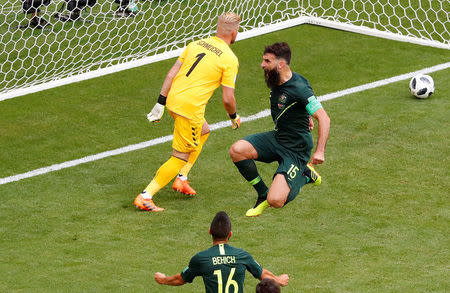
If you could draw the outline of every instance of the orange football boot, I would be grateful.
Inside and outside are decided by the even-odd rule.
[[[163,208],[156,206],[152,200],[153,199],[144,199],[142,195],[140,194],[139,194],[134,201],[134,205],[137,207],[142,210],[156,212],[164,211],[164,208]]]
[[[172,186],[173,190],[180,192],[184,194],[192,196],[196,195],[196,191],[189,185],[189,181],[186,180],[184,181],[177,177],[174,182]]]

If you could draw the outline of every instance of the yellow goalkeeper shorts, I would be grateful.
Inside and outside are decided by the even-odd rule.
[[[195,151],[199,147],[202,128],[205,121],[204,119],[200,121],[194,121],[181,116],[169,111],[169,112],[175,121],[174,126],[173,140],[172,147],[176,150],[180,152],[189,153]]]

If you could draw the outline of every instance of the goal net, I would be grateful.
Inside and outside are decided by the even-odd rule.
[[[450,4],[448,0],[423,1],[419,0],[371,0],[367,1],[345,0],[341,1],[327,0],[234,0],[230,1],[204,0],[186,1],[174,0],[3,0],[0,6],[0,101],[6,99],[25,94],[177,56],[185,45],[192,40],[208,36],[214,33],[217,18],[222,12],[233,11],[242,17],[240,39],[304,23],[321,25],[438,47],[450,49],[450,22],[449,18]]]

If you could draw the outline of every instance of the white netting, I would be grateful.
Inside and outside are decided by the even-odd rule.
[[[255,29],[308,16],[377,29],[401,35],[434,41],[448,45],[450,39],[449,0],[422,1],[416,0],[341,1],[319,0],[245,0],[221,1],[217,0],[191,1],[162,0],[158,1],[120,0],[3,0],[0,9],[0,69],[0,96],[15,89],[19,89],[102,70],[132,61],[159,55],[184,47],[188,41],[212,34],[215,28],[217,16],[226,11],[233,11],[239,14],[243,20],[241,25],[243,31],[250,32]]]
[[[339,1],[329,0],[303,0],[302,6],[307,16],[313,16],[339,22],[376,29],[380,31],[393,33],[405,36],[446,44],[450,48],[450,0],[372,0],[368,1],[348,0]]]

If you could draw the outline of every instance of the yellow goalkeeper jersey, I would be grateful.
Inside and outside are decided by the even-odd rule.
[[[178,59],[183,63],[178,73],[173,80],[167,99],[166,106],[168,110],[192,120],[200,121],[204,119],[206,105],[215,90],[221,85],[235,89],[235,82],[239,64],[237,58],[225,41],[215,36],[205,39],[192,42],[188,45]]]

